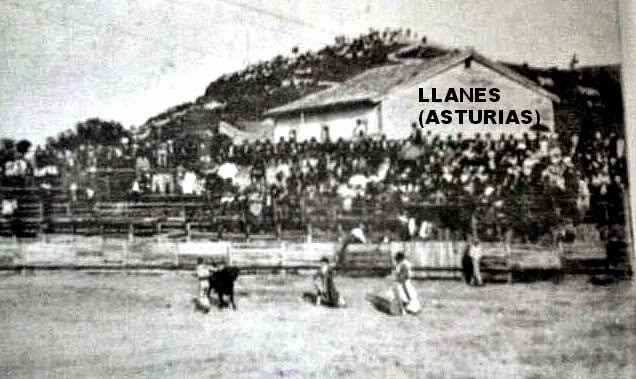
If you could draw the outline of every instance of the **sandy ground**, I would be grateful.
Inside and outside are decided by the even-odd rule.
[[[393,317],[378,312],[363,299],[368,290],[386,288],[384,279],[339,277],[338,283],[350,306],[344,310],[316,307],[302,300],[302,293],[312,287],[307,276],[241,276],[237,282],[239,311],[215,309],[207,315],[195,312],[190,301],[197,288],[190,273],[168,272],[154,274],[66,272],[38,272],[34,274],[4,274],[0,278],[0,377],[378,377],[459,377],[523,378],[562,377],[636,378],[636,298],[633,285],[629,282],[600,286],[591,285],[585,277],[568,278],[559,284],[548,282],[488,285],[482,288],[473,288],[456,281],[424,281],[415,283],[425,308],[418,316]]]

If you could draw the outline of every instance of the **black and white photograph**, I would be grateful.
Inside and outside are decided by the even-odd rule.
[[[10,378],[57,377],[304,378],[636,378],[636,256],[633,244],[635,193],[628,183],[636,178],[636,125],[632,125],[636,88],[627,85],[635,51],[629,50],[628,5],[621,0],[426,0],[302,1],[280,0],[2,0],[0,8],[0,376]]]

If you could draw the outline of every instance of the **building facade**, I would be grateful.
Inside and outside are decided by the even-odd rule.
[[[554,131],[554,103],[559,101],[558,97],[528,79],[501,65],[471,51],[451,53],[445,56],[428,60],[410,60],[369,70],[337,86],[307,96],[291,103],[270,110],[264,114],[273,120],[275,140],[294,137],[298,140],[316,139],[323,140],[328,136],[331,140],[356,138],[360,133],[367,135],[384,135],[391,140],[409,137],[413,124],[423,127],[423,131],[443,137],[460,133],[465,136],[489,133],[495,137],[501,134],[518,136],[527,132],[540,118],[540,123]],[[479,102],[465,98],[447,102],[420,102],[420,89],[424,98],[430,98],[434,88],[438,98],[444,98],[450,89],[458,94],[462,88],[467,92],[472,88],[485,88],[486,93],[496,87],[499,95],[497,101],[488,101]],[[443,110],[453,112],[452,122],[426,122],[426,116],[432,111],[439,116]],[[460,123],[457,111],[473,111],[474,122],[481,113],[482,121],[474,123],[468,122],[466,112],[464,122]],[[497,111],[496,123],[483,121],[484,111]],[[532,113],[532,121],[521,120],[520,113],[525,110]],[[518,123],[508,119],[510,112],[514,112],[520,119]],[[503,119],[509,121],[501,123],[498,111],[503,111]],[[424,120],[420,121],[422,111]]]

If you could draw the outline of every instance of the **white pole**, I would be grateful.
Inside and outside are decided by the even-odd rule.
[[[626,212],[630,217],[636,214],[636,107],[636,49],[633,48],[636,46],[636,1],[619,1],[619,8],[621,39],[621,53],[622,73],[626,136],[629,192],[629,201],[630,209]],[[630,260],[632,272],[636,269],[636,251],[633,238],[636,234],[636,224],[633,219],[627,224],[631,226],[632,238],[628,238],[632,242],[630,245]],[[636,286],[636,275],[632,274],[632,281]]]

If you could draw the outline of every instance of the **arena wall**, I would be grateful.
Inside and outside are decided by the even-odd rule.
[[[39,268],[111,268],[115,269],[140,268],[191,269],[197,257],[204,257],[212,261],[221,261],[250,270],[311,269],[317,267],[321,257],[334,256],[339,244],[329,242],[299,243],[280,241],[232,242],[194,241],[170,241],[151,238],[130,240],[119,238],[57,236],[48,240],[19,241],[15,239],[5,238],[0,239],[0,269]],[[461,260],[466,246],[464,241],[417,241],[413,242],[395,242],[379,244],[350,244],[343,266],[345,270],[371,271],[388,273],[393,264],[392,258],[396,252],[403,251],[421,277],[460,278]],[[521,245],[510,246],[502,243],[484,243],[483,248],[484,254],[489,257],[511,260],[513,266],[524,269],[561,269],[562,250]]]

